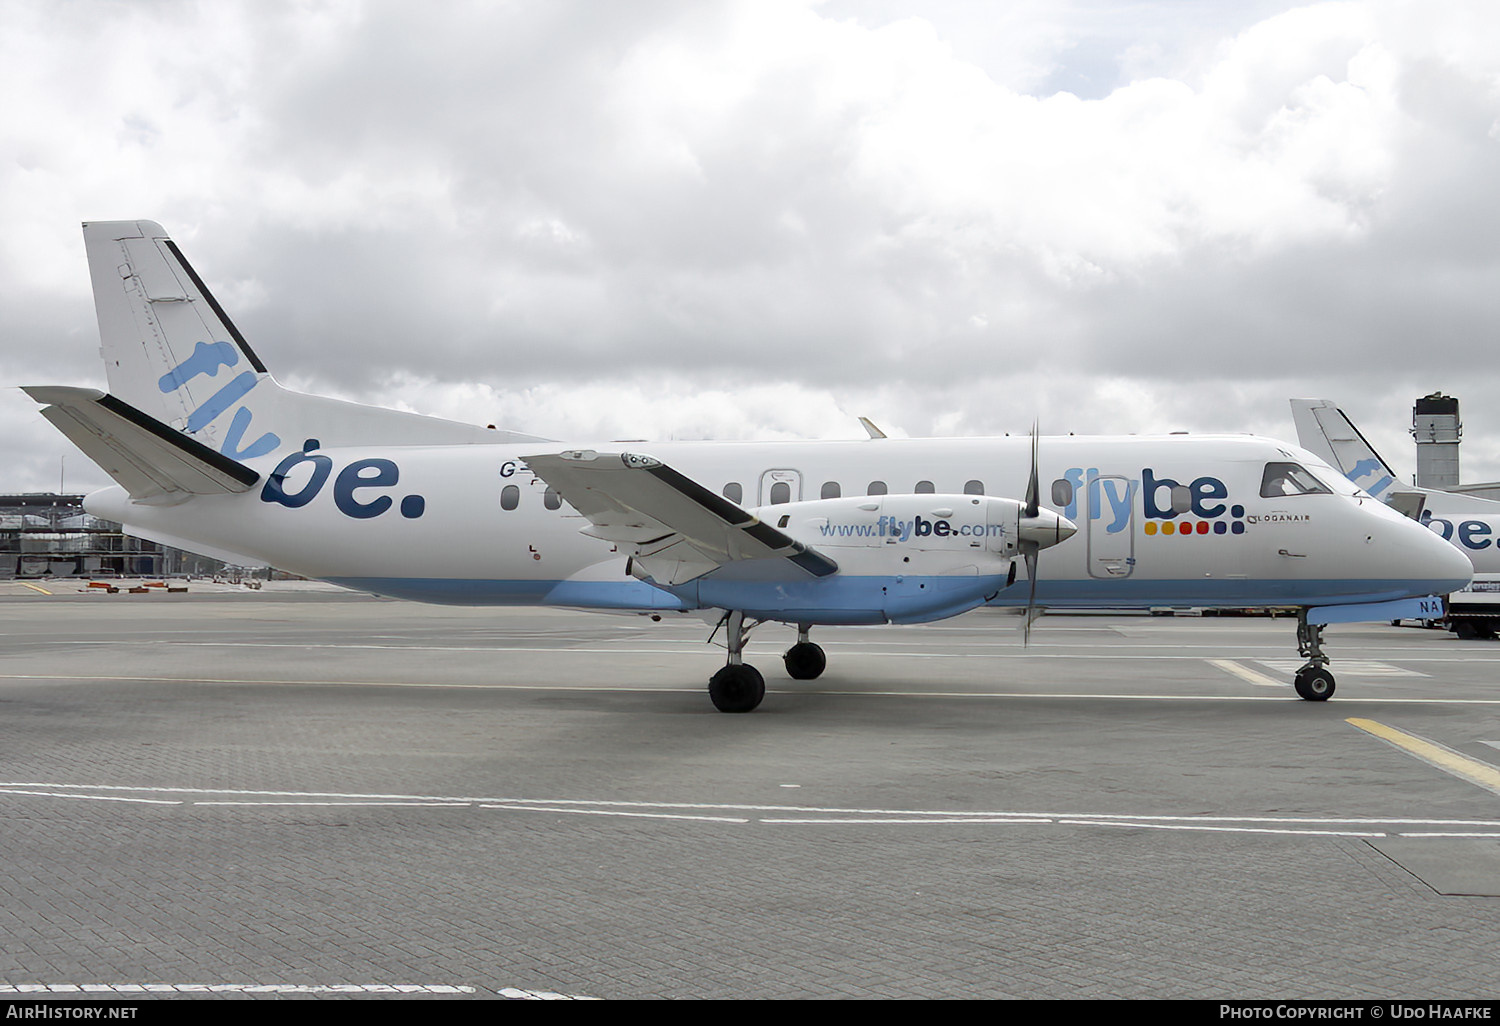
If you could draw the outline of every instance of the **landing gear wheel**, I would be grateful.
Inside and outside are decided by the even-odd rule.
[[[807,642],[798,642],[785,652],[783,658],[787,673],[792,678],[798,680],[812,680],[820,676],[826,668],[827,660],[824,650],[817,643]]]
[[[1294,686],[1297,693],[1304,700],[1317,702],[1326,701],[1332,696],[1335,690],[1335,681],[1333,675],[1324,667],[1303,667],[1294,677]]]
[[[741,713],[753,711],[761,702],[765,693],[765,684],[762,674],[749,664],[731,664],[723,667],[710,678],[709,691],[712,702],[719,711],[729,713]]]

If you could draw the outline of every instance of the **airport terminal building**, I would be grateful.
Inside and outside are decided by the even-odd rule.
[[[83,495],[46,493],[0,495],[0,579],[85,576],[128,577],[198,575],[212,574],[223,568],[221,562],[123,534],[119,524],[95,518],[82,509]]]

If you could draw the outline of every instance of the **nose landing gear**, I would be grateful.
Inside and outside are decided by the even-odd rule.
[[[1299,654],[1308,659],[1308,663],[1298,670],[1294,678],[1294,687],[1300,698],[1309,701],[1327,701],[1335,692],[1335,678],[1326,668],[1329,661],[1322,649],[1322,635],[1325,624],[1308,624],[1307,609],[1300,609],[1298,615],[1297,637]]]

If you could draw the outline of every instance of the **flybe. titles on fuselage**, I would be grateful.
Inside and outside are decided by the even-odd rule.
[[[1429,510],[1422,513],[1422,523],[1446,540],[1463,548],[1477,551],[1500,545],[1494,538],[1496,531],[1494,525],[1500,518],[1494,517],[1481,518],[1475,517],[1460,520],[1456,516],[1453,520],[1433,515]]]
[[[1089,521],[1102,521],[1105,533],[1112,534],[1130,529],[1135,499],[1139,495],[1144,535],[1207,535],[1244,534],[1247,518],[1244,505],[1230,502],[1230,488],[1220,479],[1210,475],[1199,476],[1184,484],[1175,478],[1158,476],[1152,468],[1143,468],[1138,478],[1102,473],[1098,468],[1074,468],[1065,471],[1062,478],[1070,485],[1061,513],[1070,519],[1077,519],[1080,494],[1085,495]]]

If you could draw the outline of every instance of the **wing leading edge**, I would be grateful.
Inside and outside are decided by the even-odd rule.
[[[837,563],[656,459],[638,454],[578,450],[525,457],[527,465],[591,523],[584,534],[632,547],[631,574],[659,586],[676,586],[733,564],[737,570],[770,580],[790,572],[797,580],[836,574]]]

